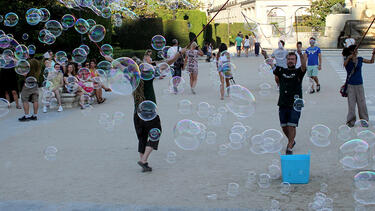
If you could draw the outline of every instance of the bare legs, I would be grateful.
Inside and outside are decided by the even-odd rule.
[[[60,93],[58,88],[56,89],[53,90],[53,91],[55,94],[55,96],[58,102],[58,105],[61,106],[61,98]]]
[[[220,84],[221,82],[220,87],[220,92],[221,98],[219,99],[224,100],[224,78],[220,72],[219,71],[220,80]],[[229,87],[230,83],[229,79],[227,78],[225,78],[226,86],[227,87]],[[228,94],[229,96],[229,92],[228,90]]]
[[[197,72],[193,72],[191,73],[190,74],[190,83],[191,89],[193,93],[194,94],[195,94],[195,90],[194,90],[196,86],[197,82],[198,73]]]
[[[288,145],[287,147],[291,149],[293,148],[294,141],[296,134],[296,127],[290,126],[285,126],[283,127],[282,128],[282,129],[285,135],[288,139]]]
[[[140,153],[140,161],[143,163],[147,163],[147,161],[150,155],[153,150],[153,148],[149,146],[146,146],[145,152],[144,153]]]
[[[25,115],[29,115],[29,102],[23,102],[23,106]],[[38,111],[38,102],[34,102],[33,105],[34,116],[35,115],[37,115]]]
[[[17,109],[21,109],[21,106],[19,104],[19,100],[17,92],[14,90],[11,91],[11,92],[13,96],[14,102],[15,100],[16,107]],[[8,92],[6,90],[5,95],[5,97],[8,102],[10,102],[10,97]]]
[[[319,85],[319,80],[317,76],[311,76],[312,88],[311,86],[312,90],[315,90],[314,85],[314,81],[318,87],[320,84]]]

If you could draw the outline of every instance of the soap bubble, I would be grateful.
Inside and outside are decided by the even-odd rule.
[[[91,7],[93,5],[94,1],[92,0],[75,0],[75,3],[79,5],[77,6],[84,7]]]
[[[364,130],[362,131],[357,134],[358,138],[367,142],[370,146],[371,147],[373,147],[375,143],[375,135],[372,131],[368,130]]]
[[[270,65],[263,63],[258,67],[258,73],[262,78],[268,76],[266,75],[270,75],[272,72],[272,67]]]
[[[29,76],[31,77],[27,77],[25,80],[25,87],[29,88],[33,88],[37,87],[38,83],[37,85],[37,79],[35,77]]]
[[[176,162],[176,153],[172,151],[169,151],[167,154],[166,161],[171,164]]]
[[[346,125],[342,125],[340,126],[339,126],[337,134],[337,138],[342,141],[346,141],[350,139],[352,135],[351,134],[351,128]]]
[[[320,192],[325,193],[329,192],[328,191],[328,185],[326,183],[322,183],[320,188]]]
[[[9,106],[10,108],[10,104],[9,101],[5,100],[7,99],[1,98],[0,99],[0,118],[1,118],[7,115],[10,111]]]
[[[293,107],[295,111],[300,112],[301,112],[303,108],[305,103],[304,100],[300,98],[296,98],[294,101]]]
[[[258,186],[263,189],[270,187],[270,175],[265,173],[263,173],[259,175],[258,182]]]
[[[197,122],[191,121],[193,120],[183,119],[185,120],[181,120],[175,125],[174,130],[174,136],[176,145],[180,148],[184,150],[196,150],[199,146],[201,142],[200,136],[202,131],[200,126]]]
[[[97,42],[101,42],[105,37],[106,33],[106,30],[104,26],[102,25],[96,25],[92,27],[89,32],[89,36],[90,40],[97,43]]]
[[[174,76],[176,77],[171,78],[169,85],[169,89],[171,93],[178,94],[182,94],[184,92],[185,88],[185,81],[182,77],[178,76]]]
[[[87,19],[86,21],[89,23],[90,29],[94,26],[96,25],[96,21],[92,19]]]
[[[232,133],[229,135],[229,139],[230,143],[229,146],[234,150],[238,150],[242,148],[243,138],[241,134],[237,133]]]
[[[159,72],[161,77],[166,76],[172,75],[171,74],[171,69],[169,65],[165,62],[163,62],[156,65],[158,66],[156,68],[158,72]]]
[[[155,70],[153,66],[151,64],[145,63],[143,63],[139,65],[139,69],[141,73],[141,79],[146,81],[151,80],[153,79],[155,74]]]
[[[149,133],[149,140],[152,141],[159,141],[161,134],[161,133],[160,129],[156,128],[154,128],[150,130]]]
[[[102,61],[97,64],[97,68],[102,70],[107,74],[109,74],[112,67],[112,64],[110,62],[103,60],[105,61]]]
[[[73,15],[69,14],[65,14],[62,18],[61,23],[64,28],[70,28],[74,26],[76,21],[75,17]]]
[[[236,197],[239,193],[239,184],[235,183],[229,183],[228,185],[227,194],[232,197]]]
[[[28,46],[23,45],[19,45],[15,48],[14,55],[18,60],[25,60],[29,58],[29,51],[27,47]]]
[[[27,33],[24,33],[22,36],[23,41],[24,40],[28,40],[29,36]]]
[[[44,151],[44,156],[46,160],[51,161],[56,160],[56,155],[58,151],[56,147],[52,146],[48,146]]]
[[[80,81],[85,82],[90,80],[92,76],[90,70],[88,68],[82,67],[84,68],[80,68],[77,72],[77,77]]]
[[[353,169],[359,169],[367,167],[369,164],[370,155],[368,143],[360,139],[354,139],[347,142],[340,146],[339,151],[339,161],[341,165],[344,169],[352,170]]]
[[[28,24],[33,26],[39,24],[42,19],[40,11],[38,9],[38,12],[32,12],[28,14],[27,12],[26,15],[26,21]]]
[[[50,13],[48,9],[44,8],[40,8],[39,11],[40,11],[42,15],[41,18],[41,22],[47,22],[50,18]]]
[[[291,189],[291,187],[290,183],[286,182],[282,182],[280,185],[280,190],[281,194],[282,194],[286,195],[290,193]]]
[[[108,56],[112,57],[113,55],[113,48],[112,46],[108,44],[105,44],[101,46],[101,50],[100,52],[102,56]]]
[[[231,93],[230,94],[229,96],[230,100],[225,104],[229,111],[231,111],[236,117],[241,118],[246,118],[251,116],[255,111],[255,98],[251,92],[246,88],[242,86],[238,85],[232,85],[227,88],[227,92]]]
[[[28,61],[22,59],[17,62],[17,65],[15,69],[15,72],[20,75],[25,75],[29,73],[30,69],[30,65]]]
[[[43,27],[55,36],[55,37],[59,37],[62,33],[62,27],[60,23],[58,21],[54,20],[49,20],[49,21],[45,23],[45,27]]]
[[[354,176],[354,182],[355,188],[353,196],[356,201],[357,202],[364,205],[375,204],[375,172],[371,171],[364,171],[360,172]]]
[[[102,17],[105,18],[110,18],[112,13],[112,12],[111,8],[107,7],[105,7],[101,10],[102,14]]]
[[[197,113],[200,118],[205,119],[209,117],[210,113],[210,106],[209,104],[205,102],[202,102],[198,104],[198,109]]]
[[[158,51],[163,49],[164,48],[166,44],[166,40],[163,36],[159,35],[157,35],[153,37],[152,40],[151,44],[154,49]]]
[[[81,48],[77,48],[72,51],[72,61],[78,64],[81,64],[85,62],[87,58],[87,54],[85,50]]]
[[[151,101],[147,100],[139,104],[137,109],[137,113],[139,117],[140,118],[145,121],[150,121],[154,119],[157,115],[157,107],[155,103]]]
[[[3,22],[4,18],[1,14],[0,17],[0,23]]]
[[[274,179],[279,179],[281,176],[281,170],[280,166],[274,164],[270,164],[272,165],[268,166],[268,172],[270,176],[270,178],[276,180]]]
[[[59,64],[61,65],[67,62],[68,61],[67,54],[63,51],[58,51],[57,53],[56,51],[55,57],[55,61]]]
[[[178,111],[179,113],[184,115],[188,115],[192,114],[193,105],[192,104],[190,100],[184,99],[180,101],[179,101],[178,105],[177,108],[178,106]]]
[[[253,136],[251,140],[251,144],[252,144],[250,149],[253,153],[257,154],[272,153],[280,152],[282,148],[282,140],[284,136],[283,135],[279,130],[273,129],[270,129],[266,130],[261,134]]]
[[[229,146],[225,144],[221,144],[219,147],[219,149],[218,153],[220,156],[224,156],[228,153],[229,149]]]
[[[209,131],[208,133],[207,131],[206,139],[206,143],[209,144],[214,144],[216,143],[217,135],[214,131]]]
[[[354,129],[355,134],[357,135],[361,132],[368,129],[369,125],[368,121],[363,119],[359,119],[361,120],[358,120],[355,122]]]
[[[84,44],[83,44],[78,47],[84,50],[86,54],[85,53],[86,57],[90,52],[90,50],[89,46],[88,46]]]
[[[313,127],[311,131],[310,141],[316,146],[321,147],[327,147],[329,144],[330,146],[330,141],[329,137],[331,133],[331,131],[327,126],[320,124],[318,124]]]
[[[113,92],[117,94],[124,95],[129,95],[133,93],[133,92],[138,86],[140,82],[141,76],[138,65],[137,66],[136,62],[129,58],[125,57],[122,57],[112,61],[112,67],[111,71],[109,75],[109,80],[110,86]]]
[[[76,31],[81,34],[85,34],[90,30],[90,26],[88,22],[84,19],[83,18],[79,18],[75,23],[74,28],[75,26]]]
[[[10,12],[6,14],[4,18],[5,18],[4,21],[4,25],[9,27],[13,27],[16,26],[19,20],[19,18],[17,14],[12,12]]]
[[[259,86],[260,89],[259,94],[261,96],[268,96],[271,92],[272,87],[269,83],[263,82],[265,83],[261,83]]]
[[[49,31],[45,29],[43,29],[39,32],[38,39],[41,43],[44,43],[49,45],[53,44],[56,40],[56,37]]]

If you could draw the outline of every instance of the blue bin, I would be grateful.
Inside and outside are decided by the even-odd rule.
[[[309,182],[310,168],[310,152],[309,154],[299,155],[280,155],[281,162],[282,178],[283,182],[287,182],[291,184],[306,184]]]

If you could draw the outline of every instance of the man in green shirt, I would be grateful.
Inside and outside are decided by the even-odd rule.
[[[241,50],[243,42],[243,38],[241,38],[240,34],[237,34],[237,37],[235,39],[237,51],[237,57],[240,57],[241,55]]]

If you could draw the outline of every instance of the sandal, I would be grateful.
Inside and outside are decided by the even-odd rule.
[[[101,104],[105,102],[106,100],[106,98],[102,98],[101,100],[98,100],[98,104]]]
[[[108,88],[103,89],[106,91],[104,92],[112,92],[112,89]]]

